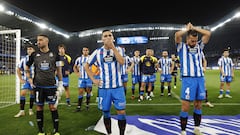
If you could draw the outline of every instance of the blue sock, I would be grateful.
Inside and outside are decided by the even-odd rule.
[[[230,90],[226,90],[226,94],[229,95],[230,94]]]
[[[185,112],[181,111],[180,113],[180,117],[185,118],[189,117],[188,116],[188,112]]]
[[[197,109],[194,109],[194,113],[201,115],[202,114],[202,110],[200,109],[201,110]]]
[[[118,120],[125,120],[126,118],[126,114],[118,114],[117,116]]]

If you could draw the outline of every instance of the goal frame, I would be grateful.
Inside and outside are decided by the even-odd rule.
[[[15,63],[16,61],[16,67],[19,62],[20,64],[20,57],[21,41],[21,30],[19,29],[11,29],[9,30],[0,30],[0,34],[11,34],[15,33],[16,35],[16,59]],[[15,79],[16,77],[15,81],[16,85],[15,90],[15,99],[16,97],[15,101],[16,103],[20,103],[20,81],[17,75],[17,69],[15,66],[15,77],[16,75]]]

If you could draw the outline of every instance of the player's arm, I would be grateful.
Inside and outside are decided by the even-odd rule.
[[[156,66],[158,72],[161,74],[162,70],[161,68],[160,59],[159,59]]]
[[[58,81],[62,81],[63,76],[62,75],[62,67],[64,64],[64,62],[60,60],[60,56],[58,55],[57,54],[56,60],[56,64],[57,70],[56,68],[56,73],[58,77]]]
[[[79,77],[80,77],[80,75],[79,71],[78,62],[77,62],[79,58],[77,58],[74,65],[73,66],[73,70],[75,74]]]
[[[66,63],[65,63],[67,66],[67,70],[66,68],[65,74],[67,75],[71,74],[71,66],[72,60],[70,56],[69,55],[65,55],[67,59]]]
[[[127,58],[126,62],[127,60],[127,71],[126,69],[127,73],[130,73],[132,70],[131,65],[132,67],[132,64],[131,59],[127,56],[126,60]]]
[[[231,59],[231,74],[232,72],[231,76],[234,77],[234,66],[233,68],[234,65]]]
[[[197,31],[198,32],[202,34],[202,38],[201,39],[204,44],[207,44],[210,38],[211,34],[212,33],[208,30],[203,29],[198,27],[192,26],[192,29]]]
[[[25,83],[25,79],[24,81],[22,77],[22,72],[25,72],[21,70],[23,69],[21,67],[24,66],[21,64],[23,64],[21,59],[20,65],[21,66],[20,68],[18,65],[17,70],[17,75],[20,81],[20,83]]]
[[[131,64],[129,67],[129,69],[132,73],[134,65],[134,61],[132,59]]]
[[[100,85],[100,80],[94,78],[94,74],[90,69],[90,67],[89,63],[86,63],[84,67],[85,70],[91,80],[92,80],[93,84],[96,84],[97,86]]]
[[[24,70],[25,68],[24,72],[26,73],[26,77],[28,78],[28,82],[30,83],[31,87],[35,87],[33,83],[33,78],[31,78],[31,76],[30,69],[34,61],[35,52],[33,52],[29,57],[29,59],[26,64]]]
[[[25,83],[25,80],[22,79],[22,72],[21,68],[18,67],[17,70],[17,75],[20,81],[20,83]]]
[[[186,29],[178,31],[175,33],[175,43],[178,44],[182,42],[182,36],[186,34],[188,30],[190,30],[192,28],[192,24],[190,23],[189,22],[186,26]]]
[[[170,72],[171,74],[174,70],[174,68],[175,62],[173,61],[171,61],[171,65]]]
[[[97,60],[96,56],[97,54],[97,50],[95,50],[90,56],[88,60],[84,66],[84,68],[87,74],[92,81],[94,85],[95,83],[97,86],[100,85],[100,80],[94,78],[94,73],[90,70],[90,66],[96,62]]]
[[[220,58],[218,61],[219,69],[222,76],[225,76],[224,72],[222,68],[222,64],[221,63],[222,59]]]
[[[203,71],[205,72],[207,68],[207,62],[206,58],[203,58]]]
[[[220,67],[219,65],[219,69],[222,76],[225,76],[224,72],[221,65]]]
[[[78,75],[79,72],[78,67],[76,64],[74,64],[73,69],[74,73]]]
[[[231,74],[232,72],[231,76],[234,77],[234,68],[232,66],[231,70]]]
[[[119,53],[118,49],[114,46],[115,47],[112,47],[113,52],[118,62],[122,65],[125,63],[124,59],[123,54]]]

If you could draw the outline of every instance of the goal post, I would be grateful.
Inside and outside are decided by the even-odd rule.
[[[0,108],[2,108],[16,103],[20,103],[20,81],[17,75],[17,66],[20,62],[21,38],[21,30],[19,29],[11,29],[9,30],[0,30],[0,61],[1,59],[0,68],[0,77],[1,81],[0,86]]]

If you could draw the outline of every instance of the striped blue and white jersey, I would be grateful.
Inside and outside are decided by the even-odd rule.
[[[121,67],[121,75],[125,75],[128,74],[127,71],[128,68],[130,63],[130,57],[126,55],[124,57],[124,63]]]
[[[79,68],[80,78],[84,79],[88,79],[89,77],[87,74],[87,73],[84,68],[84,67],[86,63],[89,58],[89,56],[83,56],[83,55],[79,57],[75,60],[75,65]]]
[[[140,56],[138,57],[134,56],[130,59],[132,60],[130,61],[134,63],[132,75],[136,76],[140,76]]]
[[[25,57],[21,58],[20,63],[18,65],[19,70],[20,69],[22,77],[23,80],[27,81],[26,73],[25,72],[25,68],[26,64],[29,59],[29,57],[27,54]],[[32,79],[34,76],[33,77],[34,73],[34,67],[33,64],[30,68],[30,75]]]
[[[159,65],[161,69],[161,74],[168,75],[166,74],[171,74],[172,59],[167,57],[168,58],[161,57],[158,61]]]
[[[230,57],[226,57],[222,56],[223,57],[219,58],[218,63],[219,66],[223,72],[226,76],[231,76],[232,74],[232,69],[234,65],[232,59]]]
[[[204,58],[202,51],[204,47],[204,45],[202,41],[200,39],[196,45],[196,46],[192,48],[185,43],[183,42],[175,44],[177,45],[177,50],[180,60],[180,70],[181,76],[186,77],[200,77],[204,76],[203,69],[203,56]]]
[[[90,56],[88,60],[88,62],[90,66],[93,64],[97,61],[100,71],[100,79],[102,82],[100,86],[99,84],[99,88],[115,88],[123,86],[121,78],[121,66],[122,66],[117,60],[114,54],[112,49],[108,50],[103,47],[96,49]],[[121,56],[124,56],[123,52],[121,47],[116,47]]]

